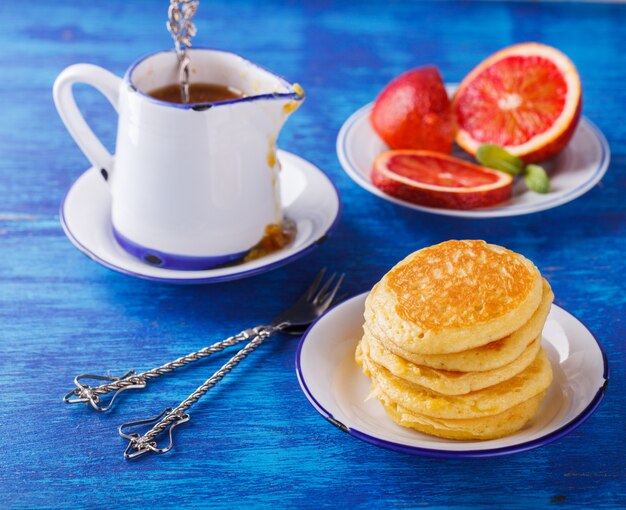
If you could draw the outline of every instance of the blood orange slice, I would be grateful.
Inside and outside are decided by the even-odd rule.
[[[468,74],[461,83],[453,99],[452,108],[457,131],[456,142],[470,154],[475,155],[477,148],[484,143],[496,143],[528,163],[552,157],[564,148],[572,137],[580,116],[581,108],[581,84],[576,68],[566,55],[553,47],[536,43],[523,43],[506,48],[489,57]]]
[[[397,150],[383,152],[376,158],[371,176],[373,184],[388,195],[417,204],[432,207],[458,209],[469,209],[494,205],[510,198],[512,186],[512,177],[508,174],[476,165],[454,157],[431,151]]]

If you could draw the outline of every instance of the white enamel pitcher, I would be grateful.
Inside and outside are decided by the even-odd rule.
[[[56,107],[68,130],[94,167],[98,168],[111,191],[112,225],[115,238],[126,251],[150,264],[166,268],[196,270],[209,268],[239,259],[263,237],[266,226],[282,221],[279,182],[280,164],[276,157],[276,140],[282,125],[303,99],[302,89],[235,54],[209,49],[190,49],[190,79],[192,83],[212,83],[233,87],[243,92],[245,97],[218,103],[192,104],[168,103],[152,98],[148,92],[177,82],[177,57],[174,51],[158,52],[139,59],[130,67],[122,79],[97,66],[86,64],[73,65],[64,70],[55,81],[53,93]],[[119,115],[115,157],[110,154],[90,129],[77,107],[72,92],[72,85],[78,82],[89,84],[99,90],[111,103]]]

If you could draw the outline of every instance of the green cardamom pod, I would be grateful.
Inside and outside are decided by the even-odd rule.
[[[524,167],[524,162],[519,158],[514,156],[498,145],[488,143],[479,146],[476,154],[476,158],[483,166],[505,172],[513,176],[520,175]]]
[[[550,183],[549,178],[544,168],[538,165],[531,164],[526,166],[524,180],[528,188],[533,191],[539,193],[548,193],[550,190]]]

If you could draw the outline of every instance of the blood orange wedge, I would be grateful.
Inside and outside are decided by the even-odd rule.
[[[512,177],[508,174],[476,165],[454,157],[431,151],[397,150],[383,152],[376,158],[371,176],[373,184],[388,195],[417,204],[432,207],[458,209],[468,209],[491,206],[511,198]]]
[[[512,154],[521,158],[527,163],[538,161],[554,156],[566,146],[575,131],[581,112],[581,84],[576,68],[566,55],[553,47],[536,43],[524,43],[505,48],[485,60],[465,77],[453,98],[452,105],[455,124],[457,129],[456,142],[470,154],[475,155],[477,148],[484,143],[493,143],[503,147]]]

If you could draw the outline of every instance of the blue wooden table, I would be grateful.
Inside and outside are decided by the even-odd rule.
[[[89,165],[57,117],[51,98],[52,81],[65,66],[89,61],[121,74],[136,57],[171,45],[164,23],[168,1],[40,1],[0,3],[0,347],[0,507],[114,508],[119,507],[339,507],[555,507],[624,508],[626,504],[626,363],[625,286],[626,100],[626,5],[550,3],[445,3],[296,1],[201,1],[196,43],[235,51],[303,85],[308,99],[284,129],[279,145],[319,165],[338,186],[345,205],[335,236],[310,255],[286,267],[245,280],[204,286],[177,286],[137,280],[102,268],[75,250],[60,229],[58,209],[66,190]],[[115,429],[123,421],[146,417],[180,401],[226,358],[204,362],[125,400],[108,416],[60,403],[77,372],[149,368],[265,320],[290,302],[322,265],[349,273],[345,287],[351,295],[370,288],[395,262],[413,250],[451,238],[483,238],[519,251],[534,261],[553,286],[557,303],[585,321],[607,351],[612,377],[605,399],[595,414],[572,434],[546,447],[508,457],[485,460],[457,461],[412,457],[380,449],[346,435],[319,417],[300,391],[293,366],[297,340],[279,337],[255,353],[192,410],[192,421],[177,431],[174,451],[130,464],[121,457],[125,444]],[[535,39],[562,48],[578,66],[584,86],[584,112],[606,135],[612,150],[611,166],[603,181],[584,197],[556,209],[523,217],[476,221],[428,215],[397,207],[362,191],[342,172],[333,147],[340,125],[355,109],[372,100],[393,75],[428,62],[438,65],[447,81],[458,81],[482,58],[507,44]],[[97,131],[112,149],[116,117],[102,96],[86,88],[78,88],[78,100]]]

